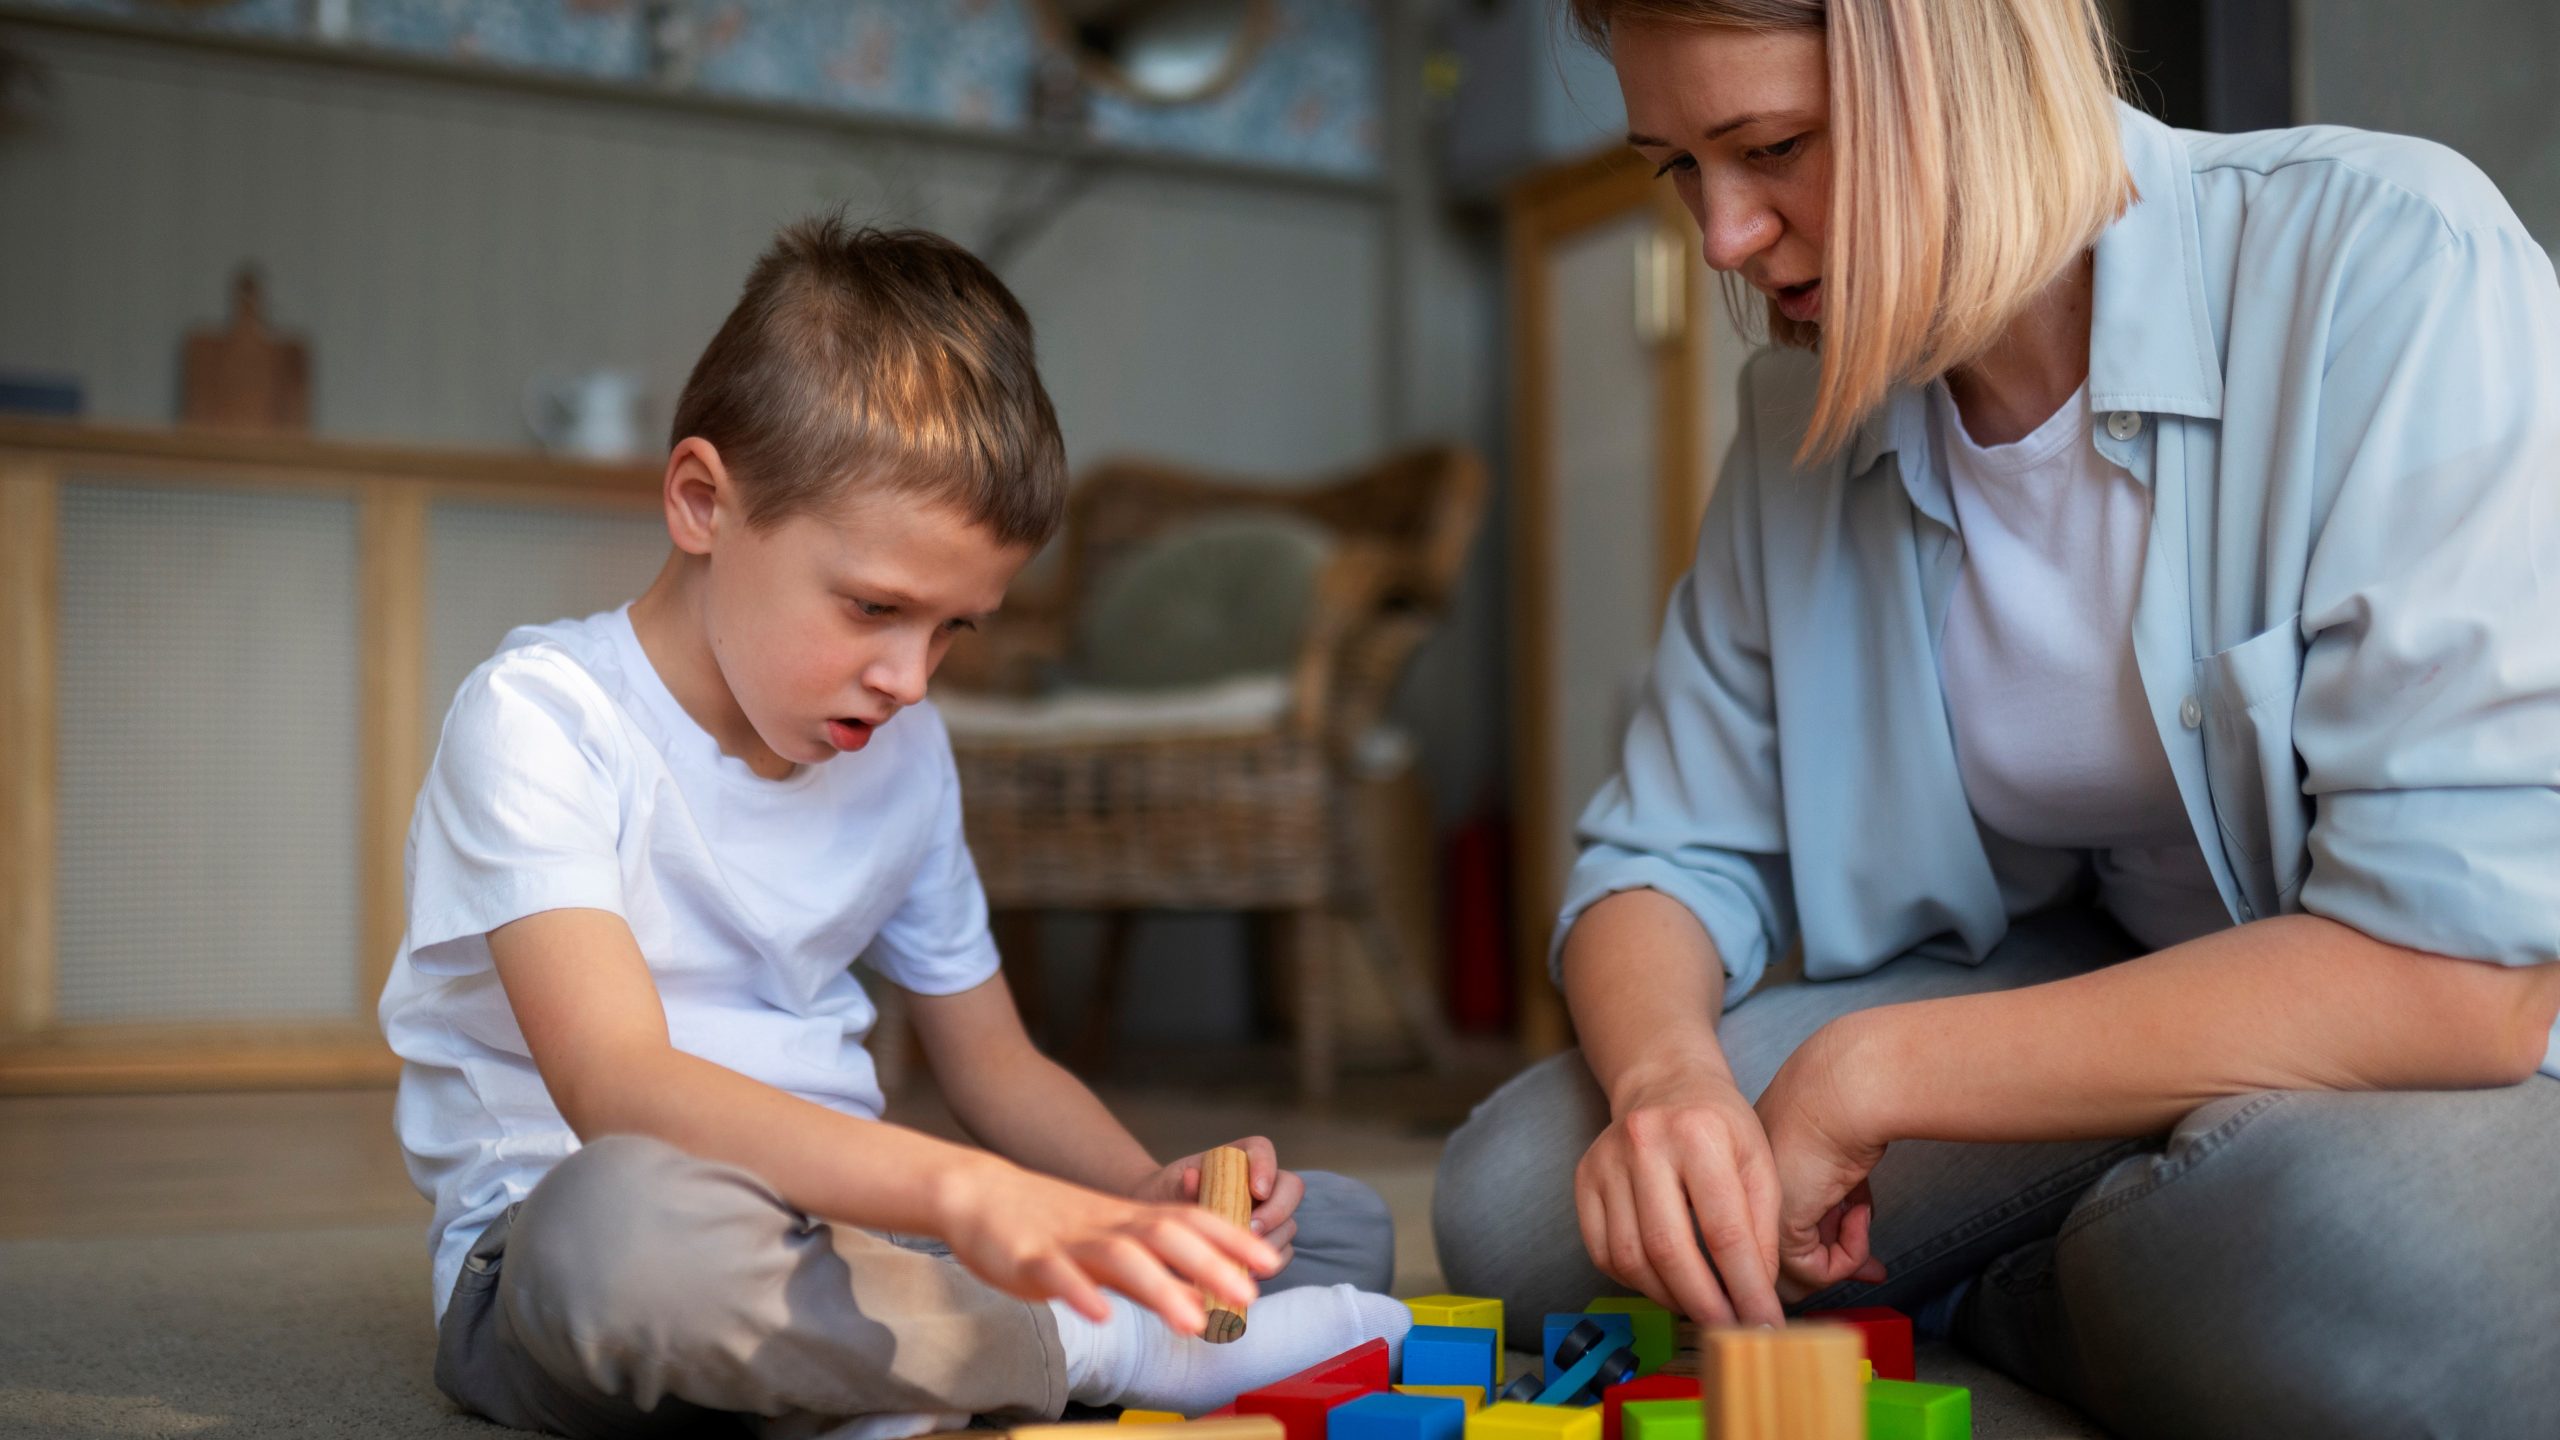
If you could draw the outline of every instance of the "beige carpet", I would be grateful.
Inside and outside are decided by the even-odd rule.
[[[432,1386],[430,1316],[423,1301],[424,1247],[418,1227],[402,1225],[134,1238],[32,1239],[0,1243],[0,1436],[132,1440],[226,1440],[231,1437],[387,1440],[391,1437],[496,1436],[512,1433],[457,1414]],[[1923,1377],[1975,1387],[1976,1435],[1988,1440],[2050,1440],[2097,1435],[2062,1408],[2029,1395],[1948,1352],[1923,1356]]]

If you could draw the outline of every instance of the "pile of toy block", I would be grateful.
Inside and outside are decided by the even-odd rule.
[[[1124,1411],[1119,1421],[1179,1427],[1152,1440],[1971,1440],[1971,1395],[1964,1389],[1915,1382],[1910,1321],[1897,1311],[1875,1308],[1807,1314],[1783,1329],[1694,1327],[1643,1298],[1596,1299],[1585,1311],[1543,1317],[1545,1373],[1507,1374],[1500,1301],[1443,1295],[1407,1301],[1417,1322],[1404,1340],[1401,1376],[1391,1375],[1386,1342],[1372,1341],[1195,1419],[1162,1412]],[[1090,1424],[1016,1428],[1019,1440],[1095,1440]]]

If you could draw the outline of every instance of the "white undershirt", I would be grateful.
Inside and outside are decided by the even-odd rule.
[[[1967,554],[1941,637],[1941,668],[1965,791],[1981,825],[2030,846],[2092,851],[2103,905],[2138,940],[2156,950],[2231,924],[2186,814],[2138,673],[2132,642],[2133,616],[2151,517],[2150,494],[2135,476],[2097,451],[2085,386],[2032,433],[2014,443],[1986,448],[1972,441],[1943,382],[1932,386],[1953,502]]]

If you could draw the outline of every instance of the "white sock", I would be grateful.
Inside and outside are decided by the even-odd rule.
[[[1274,1382],[1378,1337],[1389,1342],[1391,1368],[1413,1320],[1403,1303],[1347,1285],[1302,1287],[1262,1297],[1249,1310],[1247,1333],[1235,1342],[1214,1346],[1196,1337],[1175,1335],[1158,1317],[1116,1293],[1109,1294],[1111,1317],[1097,1325],[1058,1301],[1050,1301],[1065,1352],[1071,1398],[1082,1403],[1165,1410],[1192,1416],[1220,1407],[1240,1394]]]

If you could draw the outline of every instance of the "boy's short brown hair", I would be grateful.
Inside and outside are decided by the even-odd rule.
[[[950,504],[1008,545],[1039,546],[1056,530],[1063,512],[1067,463],[1053,408],[1035,369],[1032,325],[1019,303],[989,267],[948,239],[925,232],[857,227],[833,213],[785,227],[756,263],[736,306],[700,357],[676,403],[670,445],[696,435],[712,443],[743,492],[748,523],[762,528],[797,513],[822,510],[855,488],[877,486]]]

